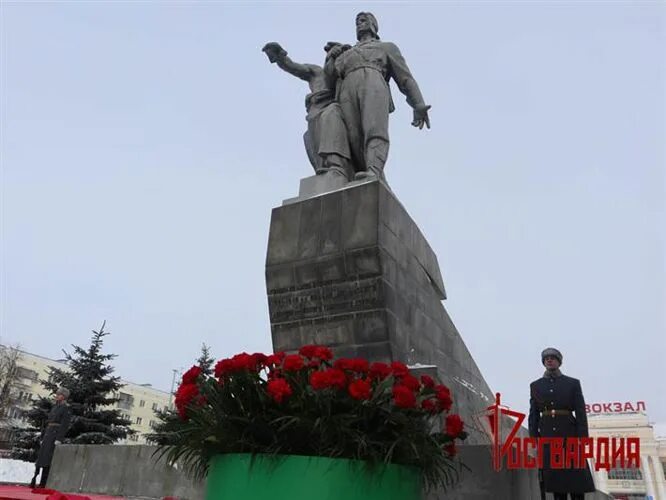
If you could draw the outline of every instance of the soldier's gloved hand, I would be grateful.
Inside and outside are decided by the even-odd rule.
[[[57,440],[56,439],[55,444],[58,445],[62,444],[61,441]]]
[[[283,49],[279,43],[275,42],[268,42],[262,49],[268,57],[270,62],[274,63],[283,58],[287,56],[287,51]]]
[[[428,114],[428,110],[432,107],[424,104],[419,106],[414,107],[413,114],[413,118],[412,125],[421,129],[422,129],[425,124],[428,129],[430,128],[430,122]]]

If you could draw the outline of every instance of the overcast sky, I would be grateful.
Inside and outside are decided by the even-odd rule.
[[[411,110],[393,86],[397,110],[391,117],[391,150],[386,172],[390,185],[437,252],[449,297],[445,305],[489,384],[516,410],[528,409],[528,383],[541,374],[540,350],[552,345],[564,352],[563,372],[581,379],[587,402],[646,401],[651,421],[666,421],[663,368],[666,359],[665,178],[665,2],[573,2],[309,3],[63,2],[3,2],[2,8],[2,246],[0,342],[20,344],[27,351],[56,359],[69,344],[88,345],[91,331],[107,320],[106,350],[117,354],[117,373],[126,379],[169,390],[173,370],[190,366],[205,341],[218,357],[272,348],[263,273],[271,208],[297,194],[299,179],[312,173],[302,146],[306,84],[279,71],[260,50],[266,41],[280,41],[294,60],[322,64],[326,41],[355,42],[354,17],[359,10],[372,10],[379,20],[381,37],[399,45],[431,108],[432,130],[422,132],[410,126]]]

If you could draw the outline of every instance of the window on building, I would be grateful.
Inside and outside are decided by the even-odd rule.
[[[153,411],[157,411],[158,409],[158,405],[155,401],[152,405],[152,409]]]
[[[149,422],[149,426],[150,428],[154,428],[155,426],[155,422],[154,420],[150,420]]]
[[[22,367],[18,367],[17,372],[16,372],[18,377],[21,378],[28,379],[33,381],[37,381],[38,379],[38,374],[36,371],[32,370]]]
[[[664,478],[666,481],[666,461],[665,461],[663,462],[662,463],[662,467],[664,474]]]
[[[140,404],[139,405],[140,407],[144,407],[145,405],[145,400],[140,400]]]
[[[134,397],[129,394],[124,393],[120,392],[118,396],[118,403],[117,403],[119,408],[128,410],[132,408],[134,400]]]
[[[142,418],[140,417],[136,417],[136,423],[137,425],[141,425],[142,423]]]
[[[608,480],[642,480],[642,474],[640,468],[612,468],[608,473]]]

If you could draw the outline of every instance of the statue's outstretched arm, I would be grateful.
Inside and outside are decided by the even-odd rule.
[[[287,52],[276,42],[270,42],[264,46],[262,50],[266,53],[271,63],[275,63],[282,69],[290,74],[306,81],[308,81],[313,77],[315,68],[319,68],[315,65],[297,63],[287,56]]]
[[[319,68],[316,65],[296,63],[287,56],[284,57],[276,61],[278,66],[285,71],[303,80],[308,81],[314,76],[314,72],[315,68]]]

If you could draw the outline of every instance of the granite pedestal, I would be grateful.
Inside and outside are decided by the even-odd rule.
[[[266,266],[266,277],[273,345],[275,350],[296,350],[299,346],[312,343],[331,346],[339,356],[359,356],[378,361],[402,361],[411,366],[436,365],[440,380],[451,387],[455,396],[455,410],[466,418],[493,403],[492,393],[441,302],[446,296],[444,284],[436,256],[423,234],[393,193],[383,182],[375,180],[349,184],[345,187],[319,195],[291,199],[272,211]]]

